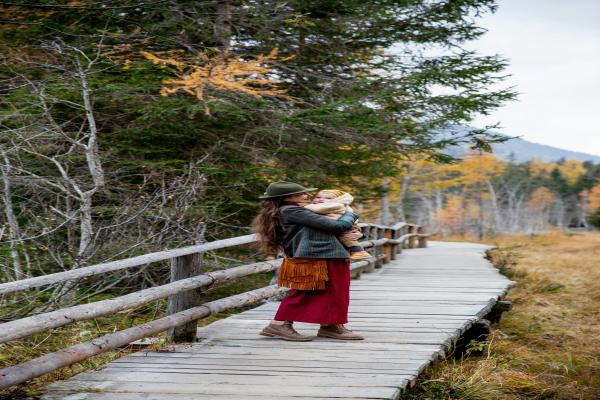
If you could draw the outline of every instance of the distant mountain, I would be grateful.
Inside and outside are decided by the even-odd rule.
[[[567,159],[575,159],[581,161],[591,161],[595,163],[600,163],[600,156],[579,152],[572,151],[546,145],[540,144],[517,138],[502,143],[493,145],[493,153],[501,159],[507,161],[511,159],[518,163],[529,161],[533,159],[541,159],[547,162],[557,161],[562,158]],[[459,157],[467,153],[467,145],[463,146],[455,146],[447,150],[451,155]],[[465,126],[451,128],[454,132],[458,131],[462,133],[466,133],[475,128]],[[501,135],[510,136],[499,132],[493,132]],[[446,137],[448,134],[444,132],[440,135]]]

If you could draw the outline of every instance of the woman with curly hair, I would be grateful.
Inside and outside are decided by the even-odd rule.
[[[294,341],[310,341],[313,337],[299,334],[293,327],[293,321],[320,324],[317,336],[345,340],[359,340],[364,338],[344,327],[348,320],[349,293],[350,279],[349,259],[350,255],[337,237],[356,241],[362,234],[350,231],[358,216],[348,209],[336,221],[302,207],[310,203],[311,199],[307,192],[317,189],[304,187],[293,182],[276,182],[269,185],[265,193],[261,198],[261,209],[252,224],[253,230],[260,235],[260,246],[267,252],[283,251],[285,255],[278,276],[278,282],[280,286],[291,288],[287,296],[283,299],[273,320],[259,334]]]

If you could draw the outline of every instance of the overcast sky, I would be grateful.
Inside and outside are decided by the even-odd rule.
[[[499,0],[499,10],[494,14],[486,16],[480,20],[480,25],[488,29],[488,33],[475,43],[468,46],[484,54],[500,54],[511,61],[507,72],[513,75],[505,82],[515,86],[520,95],[517,101],[509,103],[489,116],[476,119],[472,125],[479,126],[500,122],[502,127],[500,131],[510,135],[519,135],[524,139],[561,148],[600,155],[600,0]]]

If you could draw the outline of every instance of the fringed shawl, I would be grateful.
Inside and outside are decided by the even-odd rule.
[[[321,290],[325,289],[325,282],[328,281],[327,259],[309,259],[289,258],[285,257],[280,268],[278,276],[278,285],[281,287],[286,287],[299,290]]]

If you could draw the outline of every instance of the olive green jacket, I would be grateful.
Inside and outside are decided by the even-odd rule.
[[[285,205],[280,210],[283,233],[281,243],[287,256],[294,258],[349,258],[349,253],[338,239],[339,234],[352,228],[353,223],[358,219],[357,215],[351,212],[346,212],[339,218],[335,220],[317,214],[303,207],[292,205]]]

